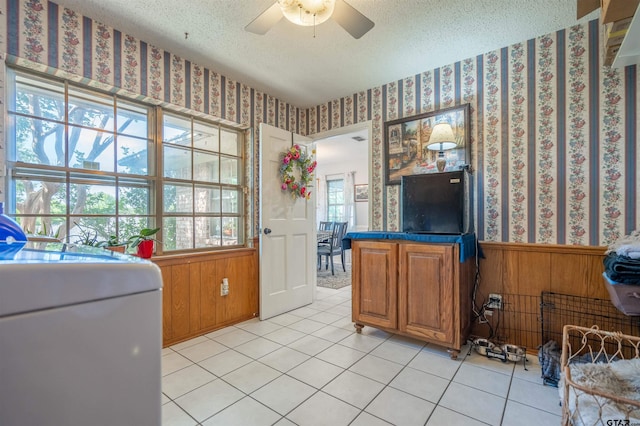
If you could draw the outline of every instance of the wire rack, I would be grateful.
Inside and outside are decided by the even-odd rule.
[[[620,332],[627,335],[640,336],[640,317],[627,316],[618,310],[609,300],[583,297],[549,292],[543,292],[541,298],[541,310],[542,336],[543,342],[550,340],[562,341],[562,330],[564,325],[568,324],[585,327],[597,326],[602,330]]]
[[[538,344],[540,333],[540,297],[514,294],[504,294],[502,297],[502,309],[493,310],[493,315],[487,318],[491,340],[496,343],[501,344],[513,344],[527,348],[535,348]]]
[[[549,292],[542,292],[540,296],[536,296],[512,294],[503,294],[503,308],[492,310],[492,315],[486,317],[488,323],[475,325],[473,334],[488,338],[494,342],[502,344],[506,343],[518,345],[527,348],[530,352],[535,350],[538,346],[552,340],[562,343],[563,326],[568,324],[586,327],[598,326],[602,330],[615,331],[634,336],[640,336],[640,317],[633,317],[627,316],[621,312],[607,299],[600,299]]]
[[[542,342],[553,340],[561,344],[563,325],[570,325],[589,328],[595,326],[601,330],[620,333],[632,336],[640,336],[640,317],[627,316],[617,309],[610,300],[583,297],[547,292],[543,292],[541,302]],[[614,354],[619,348],[628,358],[634,348],[629,347],[615,348],[613,343],[605,343],[606,350]],[[578,347],[582,345],[596,345],[602,343],[596,341],[580,342],[576,336],[569,336],[571,345]]]

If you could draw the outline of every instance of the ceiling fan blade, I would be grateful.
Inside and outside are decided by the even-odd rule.
[[[258,16],[245,27],[246,31],[261,35],[265,34],[277,23],[283,18],[282,10],[281,9],[277,2],[262,13]]]
[[[370,20],[357,10],[343,0],[336,0],[334,11],[331,18],[333,19],[356,39],[360,38],[375,26],[374,22]]]

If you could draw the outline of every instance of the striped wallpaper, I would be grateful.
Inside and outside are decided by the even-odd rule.
[[[119,31],[50,2],[42,0],[6,0],[7,38],[6,50],[8,62],[40,70],[144,101],[216,117],[227,123],[249,127],[256,126],[262,122],[299,133],[307,130],[298,126],[300,109],[230,78],[193,63],[158,47],[147,44]]]
[[[373,126],[371,175],[372,179],[373,229],[397,230],[399,226],[399,186],[384,186],[383,127],[385,121],[466,103],[471,104],[472,161],[475,185],[476,229],[480,240],[581,245],[605,245],[635,229],[640,221],[637,192],[640,184],[636,168],[640,153],[636,147],[639,135],[638,66],[614,70],[599,65],[602,57],[600,26],[597,21],[572,27],[354,94],[304,110],[171,53],[44,0],[7,0],[0,29],[0,46],[8,62],[29,67],[138,99],[171,108],[214,117],[229,124],[255,128],[262,122],[303,134],[313,134],[371,120]]]
[[[367,120],[373,121],[373,165],[372,169],[374,229],[399,229],[399,186],[384,186],[383,125],[385,121],[466,103],[471,105],[472,162],[475,180],[476,229],[480,240],[511,242],[581,245],[605,245],[635,229],[640,222],[637,194],[640,184],[636,169],[639,159],[637,146],[639,131],[638,66],[614,70],[600,65],[602,56],[600,26],[596,20],[432,70],[318,106],[309,110],[307,126],[311,134]]]

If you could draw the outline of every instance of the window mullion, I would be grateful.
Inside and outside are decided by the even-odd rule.
[[[64,126],[64,150],[65,154],[64,163],[66,179],[65,185],[66,215],[66,232],[67,230],[66,240],[69,241],[70,236],[70,232],[73,226],[71,222],[71,210],[70,208],[71,204],[70,165],[69,160],[70,156],[69,147],[70,147],[69,140],[69,85],[67,81],[64,81]]]
[[[163,209],[164,201],[164,157],[162,153],[164,136],[163,127],[163,110],[158,105],[153,109],[154,113],[153,133],[152,137],[155,142],[155,172],[154,174],[156,179],[155,184],[155,189],[152,193],[154,197],[155,204],[154,218],[155,226],[161,228],[159,232],[159,238],[162,242],[165,238],[164,221],[164,213]],[[156,246],[156,252],[161,255],[164,251],[164,247],[161,243]]]
[[[246,244],[247,208],[247,193],[243,192],[247,170],[245,146],[247,133],[190,115],[175,113],[166,114],[162,107],[139,104],[116,95],[61,79],[25,70],[10,69],[7,77],[9,130],[14,129],[7,137],[9,197],[7,205],[13,213],[19,200],[20,208],[15,217],[39,218],[35,226],[40,228],[44,217],[55,219],[56,225],[66,228],[66,235],[78,233],[73,221],[86,221],[104,234],[118,233],[121,238],[127,235],[131,226],[157,226],[161,228],[160,240],[174,239],[173,232],[186,232],[186,226],[192,226],[190,238],[193,242],[182,241],[175,250],[189,250],[213,247],[240,246]],[[26,201],[48,189],[52,193],[51,202],[44,207]],[[170,246],[158,245],[157,254],[175,249]],[[223,219],[227,219],[224,235],[221,228]],[[82,185],[86,185],[86,198],[82,198]],[[30,138],[39,143],[37,147],[28,142]],[[165,203],[172,207],[165,216]]]
[[[191,116],[190,123],[191,129],[190,133],[191,163],[191,195],[191,205],[192,241],[192,248],[195,248],[196,242],[196,198],[195,189],[196,173],[195,154],[194,147],[195,149],[194,138],[195,129],[194,126],[194,120]]]

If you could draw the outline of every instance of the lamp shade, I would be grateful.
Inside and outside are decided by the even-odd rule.
[[[453,132],[451,125],[447,123],[439,123],[434,126],[428,142],[427,149],[432,150],[442,151],[455,148],[457,145]]]
[[[278,0],[278,4],[282,10],[284,17],[291,22],[297,25],[306,26],[312,26],[320,24],[324,22],[330,18],[334,10],[335,0]]]

